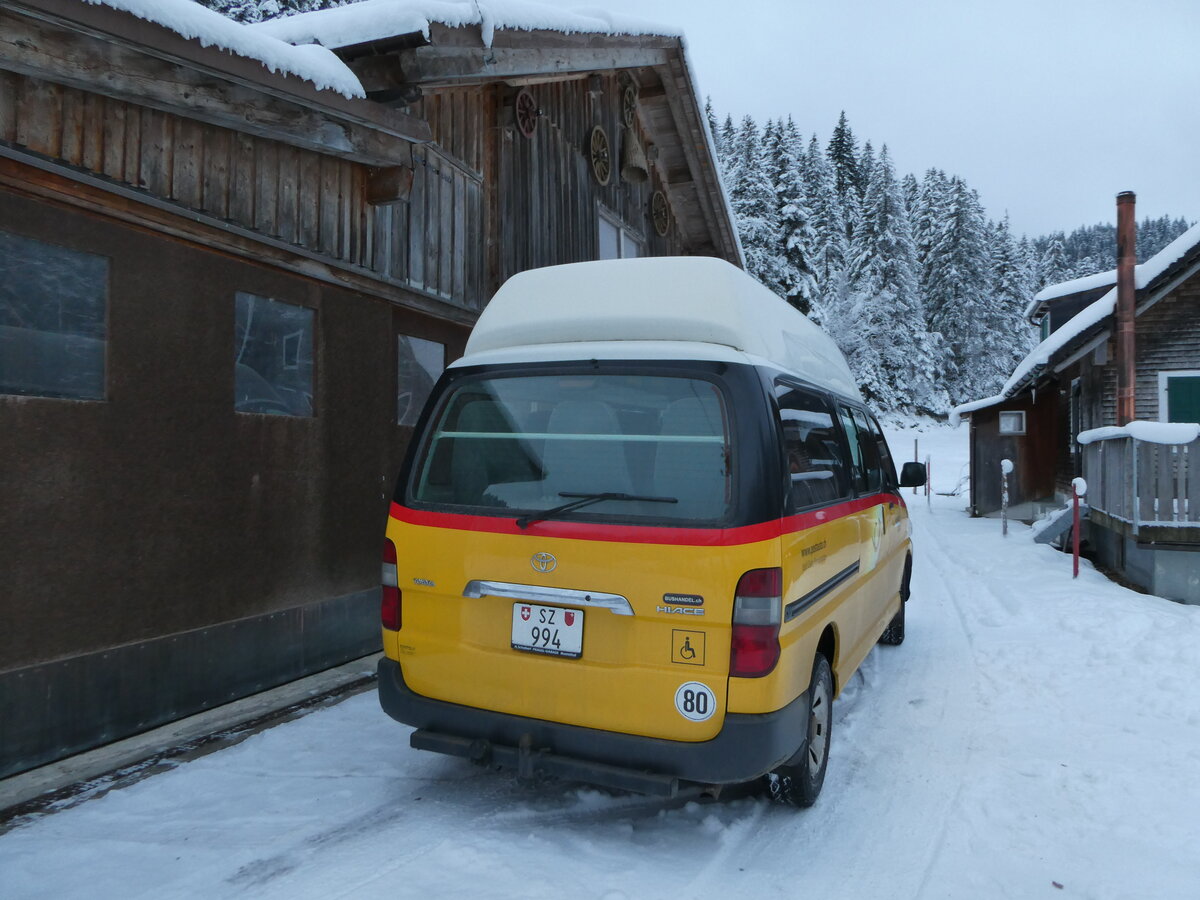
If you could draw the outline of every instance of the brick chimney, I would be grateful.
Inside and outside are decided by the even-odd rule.
[[[1136,418],[1135,399],[1136,357],[1135,332],[1135,315],[1136,285],[1135,281],[1136,245],[1135,194],[1129,190],[1117,195],[1117,247],[1116,358],[1118,372],[1117,393],[1117,425],[1125,425]]]

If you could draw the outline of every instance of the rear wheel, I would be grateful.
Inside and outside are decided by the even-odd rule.
[[[910,590],[911,566],[911,556],[906,561],[900,592],[901,605],[899,610],[880,637],[878,643],[886,645],[899,645],[903,643],[905,636],[905,612]]]
[[[822,789],[827,767],[832,721],[833,680],[828,660],[818,653],[815,660],[808,695],[808,725],[804,744],[790,760],[765,776],[768,792],[774,801],[804,808],[814,804]]]

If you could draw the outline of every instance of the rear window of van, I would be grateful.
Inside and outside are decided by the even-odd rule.
[[[474,377],[457,382],[431,421],[422,457],[414,468],[410,490],[413,500],[451,511],[521,515],[559,507],[573,499],[601,493],[623,494],[622,498],[593,503],[572,513],[571,517],[699,523],[726,519],[733,495],[729,417],[723,393],[715,383],[699,378],[657,375],[588,373]]]

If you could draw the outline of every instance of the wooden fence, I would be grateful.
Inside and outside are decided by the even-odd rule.
[[[1088,485],[1089,507],[1133,526],[1134,534],[1142,526],[1200,527],[1200,439],[1187,444],[1158,444],[1127,437],[1116,437],[1095,441],[1084,446],[1084,477]]]

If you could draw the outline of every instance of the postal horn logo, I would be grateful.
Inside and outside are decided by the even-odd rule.
[[[538,552],[533,555],[531,559],[531,564],[534,570],[541,573],[548,573],[554,570],[557,565],[556,557],[549,553],[545,552]]]

